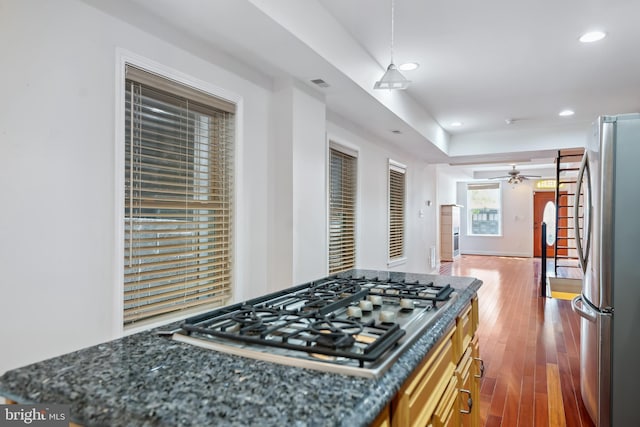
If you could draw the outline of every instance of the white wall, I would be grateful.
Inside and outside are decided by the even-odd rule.
[[[472,254],[529,257],[533,256],[533,196],[532,185],[529,180],[519,184],[512,185],[502,181],[502,236],[469,236],[467,229],[467,183],[461,181],[457,185],[457,203],[465,206],[461,211],[461,226],[460,249],[462,254]]]
[[[504,153],[504,147],[509,146],[511,151],[559,150],[565,148],[584,147],[584,141],[588,140],[589,123],[576,123],[571,125],[564,125],[555,127],[551,138],[548,130],[534,129],[521,129],[515,128],[508,130],[489,132],[481,132],[470,134],[458,134],[453,136],[450,141],[448,154],[452,156],[483,155],[497,153]]]
[[[243,101],[239,144],[237,210],[237,251],[236,298],[244,298],[266,292],[267,166],[270,91],[84,4],[69,0],[51,1],[0,2],[0,50],[3,54],[0,113],[0,197],[3,203],[0,213],[0,322],[3,326],[0,330],[0,371],[108,340],[121,334],[118,325],[121,314],[116,309],[122,278],[116,277],[117,251],[115,200],[121,190],[115,188],[115,137],[116,49],[122,48],[239,95]]]
[[[0,113],[0,250],[0,343],[0,372],[121,336],[121,278],[118,273],[122,243],[117,235],[121,189],[116,187],[121,158],[117,158],[116,115],[118,52],[125,51],[234,95],[240,100],[236,182],[236,215],[235,300],[242,300],[327,274],[326,208],[327,132],[359,146],[358,268],[387,269],[387,158],[407,164],[407,262],[395,270],[428,272],[428,248],[435,245],[437,203],[424,207],[425,200],[436,201],[435,168],[417,161],[388,143],[369,137],[366,132],[335,119],[327,124],[323,98],[294,82],[276,82],[210,49],[158,27],[155,36],[76,0],[36,0],[20,1],[0,0],[0,49],[3,53]]]
[[[435,201],[436,193],[436,178],[435,167],[415,160],[413,157],[383,142],[348,123],[332,116],[326,126],[329,138],[338,143],[342,143],[359,150],[358,169],[357,249],[356,258],[356,267],[366,269],[406,271],[424,273],[431,271],[429,259],[429,248],[435,246],[437,209]],[[387,179],[389,158],[407,165],[407,186],[406,227],[405,231],[407,259],[406,263],[393,267],[388,266],[387,226],[388,218]],[[429,207],[424,203],[428,200],[433,201]]]
[[[268,238],[269,290],[274,291],[319,278],[327,275],[326,186],[326,121],[324,100],[304,87],[288,79],[280,79],[276,82],[272,105],[272,127],[273,135],[269,152],[269,223]]]
[[[268,262],[268,291],[276,291],[293,282],[293,137],[292,133],[293,121],[293,86],[290,81],[277,81],[272,99],[271,110],[271,135],[270,148],[268,152],[268,212],[268,245],[269,249],[266,255]]]
[[[437,226],[437,230],[440,230],[440,206],[450,204],[459,204],[457,197],[458,190],[457,189],[458,182],[467,180],[473,178],[465,173],[446,164],[435,165],[436,171],[437,192],[436,195],[436,209],[437,213],[436,218]],[[440,260],[440,233],[437,233],[436,252],[436,260]]]
[[[326,179],[327,163],[326,118],[324,102],[302,85],[296,85],[293,90],[293,232],[293,285],[313,280],[327,275],[328,270],[327,223],[327,190]]]
[[[406,266],[400,266],[397,270],[425,273],[433,272],[431,265],[431,248],[435,249],[434,263],[438,261],[437,238],[437,228],[439,210],[436,201],[437,197],[436,190],[436,165],[425,165],[415,162],[408,173],[407,209],[406,248],[409,255]]]

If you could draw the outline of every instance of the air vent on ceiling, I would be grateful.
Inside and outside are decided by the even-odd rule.
[[[311,82],[322,88],[328,88],[329,86],[330,85],[323,80],[321,79],[312,79]]]

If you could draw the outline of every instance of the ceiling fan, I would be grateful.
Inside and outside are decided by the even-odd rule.
[[[517,184],[525,180],[533,178],[542,178],[538,175],[524,175],[520,174],[520,171],[516,169],[516,165],[512,165],[512,170],[508,171],[508,175],[501,176],[489,178],[492,179],[507,179],[508,184]]]

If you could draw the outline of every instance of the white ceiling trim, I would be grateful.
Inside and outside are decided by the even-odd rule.
[[[316,0],[306,0],[302,2],[298,0],[248,0],[254,5],[319,55],[416,131],[437,148],[441,153],[448,154],[450,136],[423,107],[413,100],[407,92],[395,91],[374,90],[373,85],[387,68],[380,65]]]

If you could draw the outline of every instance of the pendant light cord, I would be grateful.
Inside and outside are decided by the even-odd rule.
[[[390,56],[391,62],[393,65],[394,61],[393,58],[394,38],[394,10],[395,0],[391,0],[391,37]]]

